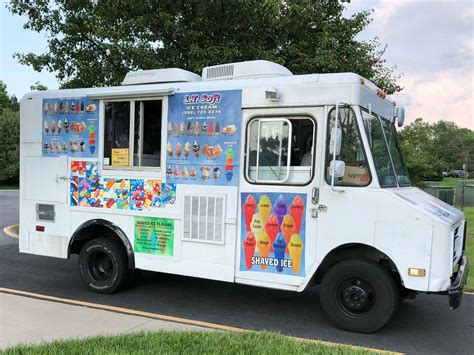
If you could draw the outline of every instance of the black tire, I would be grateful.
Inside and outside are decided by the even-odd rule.
[[[104,294],[110,294],[124,287],[129,279],[132,270],[128,269],[128,262],[126,252],[120,240],[112,238],[98,238],[88,241],[81,250],[79,260],[79,269],[82,280],[88,289],[94,292]]]
[[[392,317],[398,308],[399,302],[399,292],[397,284],[389,271],[381,265],[369,260],[359,259],[353,259],[340,262],[333,266],[324,276],[320,289],[320,300],[322,308],[330,322],[339,328],[353,332],[366,333],[372,333],[383,327]]]

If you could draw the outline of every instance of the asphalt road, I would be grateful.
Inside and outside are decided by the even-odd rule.
[[[255,330],[269,330],[295,336],[416,354],[470,354],[474,348],[474,296],[466,294],[460,309],[453,311],[448,310],[447,297],[435,295],[421,295],[416,300],[403,302],[397,315],[389,324],[376,334],[364,335],[342,331],[334,328],[324,319],[319,305],[318,288],[313,288],[301,293],[272,290],[158,273],[144,272],[134,287],[113,295],[99,295],[88,292],[81,283],[77,268],[77,256],[67,260],[19,254],[17,241],[6,236],[0,231],[0,287],[8,288],[134,309]],[[0,226],[16,223],[14,216],[18,209],[18,195],[12,196],[0,191]]]

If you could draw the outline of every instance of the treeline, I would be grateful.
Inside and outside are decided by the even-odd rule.
[[[468,172],[472,173],[474,166],[474,131],[466,128],[459,128],[455,123],[442,120],[431,124],[419,118],[412,123],[406,126],[400,133],[401,142],[411,180],[415,185],[419,185],[421,181],[436,180],[441,179],[443,171],[447,171],[455,169],[462,169],[465,164]]]
[[[5,182],[14,182],[19,180],[19,137],[20,131],[19,108],[19,103],[16,97],[8,95],[6,85],[0,80],[0,181]]]

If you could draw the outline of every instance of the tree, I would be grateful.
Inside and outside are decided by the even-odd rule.
[[[406,126],[400,133],[400,137],[404,152],[407,166],[411,179],[415,184],[419,184],[421,181],[439,179],[442,175],[442,171],[448,171],[452,169],[461,169],[464,163],[470,172],[474,171],[474,132],[468,129],[457,127],[456,123],[445,121],[440,121],[430,124],[419,118],[412,123]]]
[[[44,91],[48,90],[48,87],[43,84],[42,84],[38,81],[36,81],[35,84],[34,84],[30,86],[30,90],[35,91]]]
[[[18,179],[19,175],[19,111],[13,111],[9,108],[5,108],[0,114],[0,181],[14,179]]]
[[[143,0],[138,3],[132,0],[70,1],[61,0],[47,1],[12,0],[8,9],[14,14],[25,15],[28,19],[24,27],[47,35],[48,47],[43,54],[26,53],[15,55],[21,63],[32,66],[37,72],[43,69],[56,72],[63,88],[114,85],[119,85],[129,70],[178,67],[199,73],[205,66],[245,60],[264,59],[275,61],[286,66],[296,74],[353,71],[373,81],[389,94],[401,90],[396,81],[395,68],[387,68],[382,57],[385,50],[376,39],[369,42],[360,41],[355,38],[370,22],[370,11],[358,12],[350,18],[343,18],[344,3],[332,0],[253,0],[231,1],[218,0],[200,1],[161,1]]]
[[[14,111],[19,111],[19,103],[15,95],[9,96],[7,92],[7,85],[0,80],[0,113],[5,109],[10,109]]]

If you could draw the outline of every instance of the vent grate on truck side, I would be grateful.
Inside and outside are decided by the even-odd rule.
[[[184,195],[183,240],[220,244],[224,244],[224,220],[225,196],[220,196]]]

